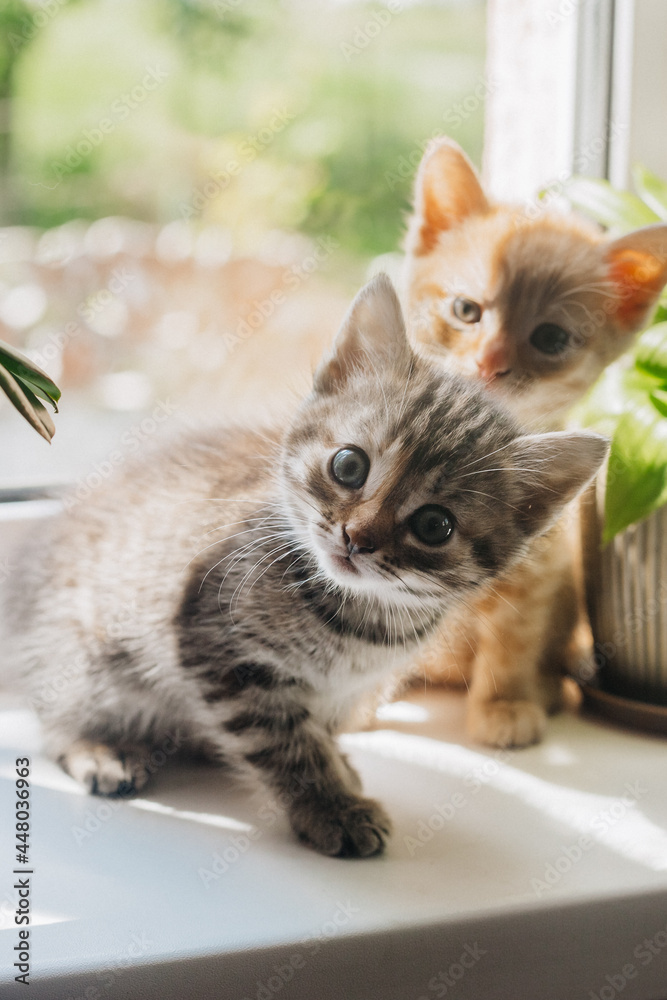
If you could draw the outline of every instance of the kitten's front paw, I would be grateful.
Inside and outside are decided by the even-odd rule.
[[[59,763],[68,774],[86,787],[90,793],[108,796],[125,796],[137,791],[146,784],[148,773],[140,753],[127,751],[123,752],[107,745],[86,740],[79,740],[59,757]]]
[[[491,746],[504,748],[511,747],[522,747],[539,742],[543,737],[547,722],[547,715],[542,707],[532,702],[522,701],[497,700],[490,702],[471,702],[468,710],[467,731],[474,740]]]
[[[349,858],[356,857],[369,857],[382,851],[391,830],[390,820],[380,805],[372,799],[349,796],[338,800],[334,803],[317,800],[301,803],[293,807],[290,818],[293,828],[299,839],[321,853],[329,856]]]

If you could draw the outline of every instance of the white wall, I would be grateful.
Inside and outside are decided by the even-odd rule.
[[[667,2],[663,0],[634,0],[634,37],[632,41],[631,92],[629,132],[625,177],[627,181],[628,169],[638,161],[667,180]],[[619,181],[623,177],[621,164]]]
[[[631,167],[639,161],[667,180],[667,0],[488,0],[488,74],[494,85],[488,98],[483,172],[486,184],[498,199],[522,200],[533,197],[538,188],[566,179],[572,172],[608,176],[616,186],[629,186]],[[609,150],[604,149],[609,131]]]
[[[488,0],[487,71],[493,85],[486,106],[486,122],[483,172],[485,184],[496,198],[508,200],[524,200],[532,197],[539,188],[570,173],[573,152],[577,16],[578,0]]]

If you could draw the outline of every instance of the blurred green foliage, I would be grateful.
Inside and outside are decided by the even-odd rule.
[[[663,288],[650,327],[644,331],[626,354],[606,368],[588,395],[574,410],[573,419],[610,437],[611,447],[606,479],[603,542],[608,543],[619,533],[667,504],[667,288]],[[641,226],[667,222],[667,183],[639,164],[632,171],[636,193],[616,189],[607,180],[573,177],[565,187],[565,193],[573,206],[605,226],[612,235],[622,235]]]
[[[8,112],[0,159],[3,222],[50,226],[72,219],[117,214],[163,223],[180,217],[230,228],[237,253],[256,253],[267,233],[277,229],[335,236],[350,255],[363,257],[397,249],[409,200],[414,169],[426,140],[435,133],[449,133],[479,162],[482,141],[485,10],[482,2],[390,4],[327,0],[5,0],[0,7],[0,93]]]

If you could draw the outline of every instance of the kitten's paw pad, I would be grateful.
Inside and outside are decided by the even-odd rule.
[[[67,773],[86,787],[90,793],[108,796],[125,796],[137,791],[146,784],[148,773],[139,752],[123,752],[103,744],[82,740],[75,744],[59,758],[60,764]]]
[[[381,852],[391,831],[391,822],[379,804],[370,799],[350,797],[342,802],[328,806],[320,802],[307,804],[294,809],[291,818],[293,828],[300,839],[325,855],[344,858],[369,857]]]
[[[539,742],[543,737],[547,722],[547,717],[543,707],[528,701],[517,701],[499,700],[492,702],[486,702],[470,705],[468,714],[467,727],[468,733],[474,740],[491,746],[504,748],[526,746]]]

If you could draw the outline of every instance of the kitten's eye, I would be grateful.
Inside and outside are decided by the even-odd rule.
[[[567,347],[570,341],[570,336],[563,328],[551,323],[542,323],[531,333],[530,342],[534,347],[542,353],[550,355],[554,355],[562,353]]]
[[[442,544],[448,540],[454,529],[454,518],[450,511],[438,505],[425,505],[417,510],[409,519],[410,528],[417,539],[425,544],[434,546]]]
[[[333,457],[331,463],[331,472],[335,480],[342,485],[354,489],[358,489],[365,483],[370,467],[370,460],[363,450],[355,447],[347,447],[339,450]]]
[[[453,306],[454,315],[464,323],[471,324],[479,322],[482,311],[480,306],[475,302],[464,297],[458,297],[454,299]]]

